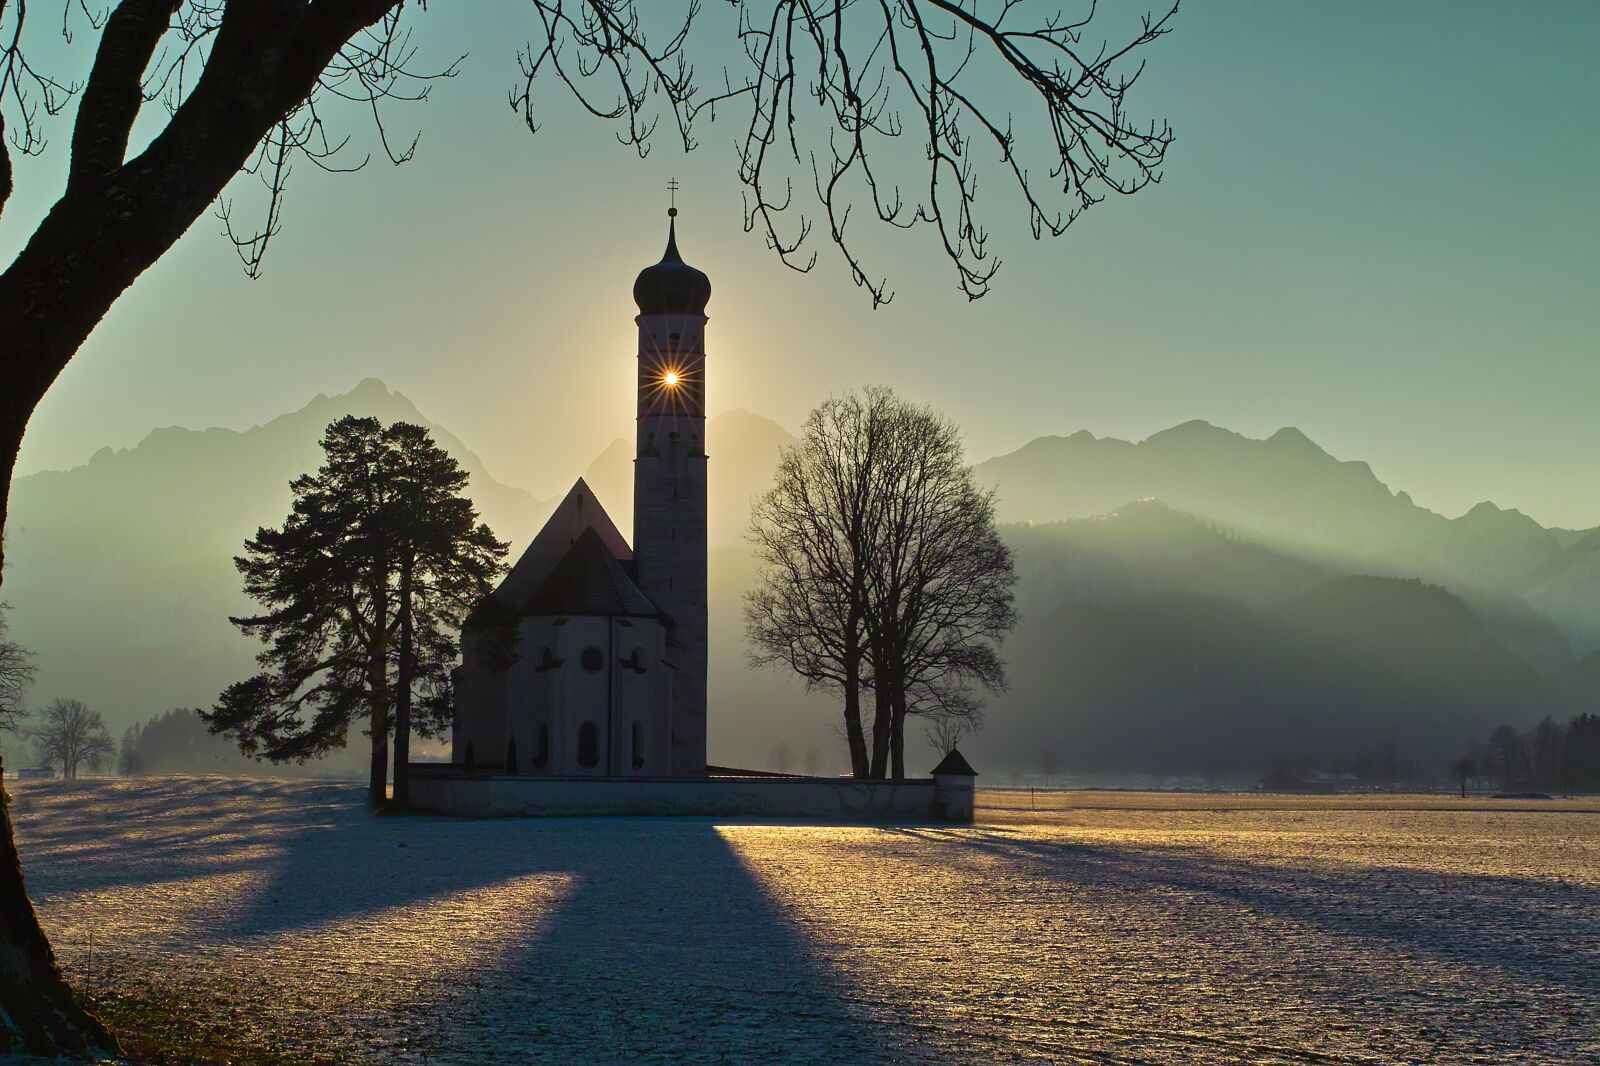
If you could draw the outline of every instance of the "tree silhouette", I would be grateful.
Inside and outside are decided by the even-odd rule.
[[[884,520],[882,495],[874,492],[875,471],[887,460],[890,396],[882,390],[828,400],[809,414],[797,445],[782,452],[772,487],[752,504],[749,537],[763,569],[757,584],[745,597],[745,620],[754,665],[783,665],[803,679],[809,688],[838,691],[842,697],[843,728],[855,777],[870,776],[871,761],[862,718],[862,694],[870,687],[867,624],[869,572]]]
[[[904,728],[910,714],[963,721],[971,728],[982,719],[974,687],[998,690],[1005,681],[996,645],[1014,625],[1012,560],[995,527],[993,496],[977,488],[962,458],[959,434],[953,424],[927,409],[908,404],[886,389],[874,388],[826,402],[810,415],[798,443],[782,453],[774,486],[753,505],[751,532],[761,570],[745,604],[746,627],[756,664],[786,666],[815,688],[837,689],[843,695],[843,727],[856,777],[904,777]],[[861,709],[863,691],[875,697],[870,749]]]
[[[1503,790],[1508,791],[1527,781],[1528,761],[1526,748],[1521,736],[1510,725],[1502,725],[1494,730],[1488,740],[1486,751],[1487,769],[1497,777]]]
[[[25,701],[26,693],[35,676],[36,670],[31,652],[9,639],[5,615],[6,605],[0,603],[0,731],[17,733],[28,713]]]
[[[39,724],[29,727],[28,734],[33,743],[40,765],[61,766],[64,778],[76,779],[80,765],[99,768],[116,752],[116,746],[107,729],[102,715],[77,699],[55,699],[39,715]]]
[[[872,280],[846,228],[857,202],[888,226],[931,227],[968,297],[983,296],[997,268],[976,213],[980,142],[1018,194],[1034,235],[1061,234],[1082,211],[1110,193],[1131,194],[1157,179],[1173,134],[1164,123],[1139,124],[1126,109],[1145,47],[1167,32],[1176,9],[1135,19],[1117,39],[1094,32],[1092,4],[1079,20],[1007,0],[991,7],[964,0],[895,0],[875,5],[813,0],[734,0],[738,48],[707,92],[687,57],[699,0],[649,7],[664,29],[647,33],[641,0],[532,0],[532,34],[510,102],[535,131],[534,86],[541,77],[562,83],[592,115],[622,123],[621,139],[643,154],[663,114],[685,149],[694,147],[696,121],[744,110],[736,167],[745,191],[745,221],[794,269],[810,270],[808,198],[852,275],[878,305],[892,296],[883,280]],[[396,164],[411,158],[416,142],[394,142],[384,122],[386,103],[425,98],[432,79],[453,75],[455,63],[421,67],[411,29],[426,5],[391,0],[115,0],[105,12],[64,0],[60,28],[69,40],[99,39],[87,78],[78,85],[54,76],[33,58],[26,0],[0,0],[0,218],[14,190],[11,152],[43,152],[48,124],[77,96],[64,189],[0,279],[0,531],[6,524],[11,476],[26,424],[50,386],[114,303],[213,203],[250,276],[256,276],[280,223],[283,192],[297,160],[328,170],[359,170],[367,160],[337,128],[350,113],[371,117],[375,150]],[[109,1047],[103,1032],[73,1007],[26,898],[5,812],[0,812],[0,944],[25,951],[27,977],[7,990],[6,1003],[31,1052]],[[257,177],[264,191],[260,227],[240,231],[227,189],[240,174]],[[1013,86],[1034,97],[1020,127],[1004,100]],[[154,133],[130,158],[133,128],[144,117]],[[899,180],[896,160],[913,167]]]
[[[1600,791],[1600,714],[1579,714],[1569,722],[1563,747],[1561,775],[1564,789],[1569,791],[1590,792]]]
[[[887,709],[889,774],[904,778],[905,723],[911,714],[963,719],[975,727],[981,720],[975,688],[995,692],[1005,687],[1004,666],[997,647],[1017,622],[1012,596],[1016,577],[1011,552],[997,532],[994,492],[978,488],[965,461],[960,432],[953,422],[930,409],[891,398],[886,461],[875,478],[875,492],[884,498],[882,531],[870,568],[867,621],[880,719]],[[882,744],[874,749],[874,766],[882,765]]]
[[[260,529],[237,560],[248,593],[267,611],[232,621],[267,645],[257,658],[264,671],[225,690],[206,718],[214,731],[232,734],[244,752],[276,761],[303,761],[344,745],[353,723],[365,719],[372,744],[368,795],[375,806],[387,802],[388,740],[395,734],[396,804],[407,802],[409,736],[413,728],[435,734],[447,720],[449,670],[457,654],[456,633],[467,612],[490,591],[506,551],[462,495],[468,476],[417,426],[398,422],[386,428],[376,419],[348,417],[331,424],[321,443],[327,459],[317,473],[294,480],[292,512],[281,529]],[[413,693],[420,688],[425,694],[423,717],[413,717]]]
[[[126,728],[119,745],[117,757],[117,771],[125,776],[132,776],[143,771],[143,762],[140,756],[140,728],[136,725]]]

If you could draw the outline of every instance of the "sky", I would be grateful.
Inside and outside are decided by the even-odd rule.
[[[101,446],[130,447],[157,425],[248,427],[376,375],[465,440],[501,480],[554,496],[612,440],[632,432],[633,276],[663,249],[667,179],[680,181],[680,249],[713,279],[707,385],[711,411],[747,408],[794,428],[828,394],[876,382],[943,409],[963,425],[974,461],[1012,450],[1040,435],[1087,431],[1134,439],[1196,417],[1257,437],[1293,424],[1339,458],[1366,460],[1386,483],[1449,515],[1487,498],[1553,525],[1600,526],[1596,259],[1600,217],[1590,198],[1600,152],[1600,68],[1591,62],[1600,4],[1486,4],[1456,0],[1330,4],[1191,0],[1154,47],[1132,105],[1139,115],[1170,120],[1176,134],[1160,185],[1095,206],[1060,239],[1031,241],[1018,204],[991,175],[980,201],[1003,265],[989,297],[966,303],[929,230],[862,230],[862,248],[897,296],[876,311],[826,244],[811,275],[790,272],[743,226],[730,120],[703,127],[689,156],[663,136],[643,161],[546,83],[536,100],[545,122],[532,136],[506,102],[533,15],[514,0],[482,0],[434,6],[415,21],[423,63],[467,55],[459,76],[388,118],[394,131],[422,133],[414,161],[340,176],[299,168],[262,279],[249,281],[209,215],[123,296],[52,389],[28,429],[19,472],[78,465]],[[9,261],[59,190],[70,131],[58,124],[46,156],[19,164],[16,194],[0,220],[0,262]],[[42,53],[69,70],[88,61],[92,34],[66,49],[41,30]],[[713,18],[700,55],[731,59]],[[1005,107],[1026,101],[999,81],[985,87]]]

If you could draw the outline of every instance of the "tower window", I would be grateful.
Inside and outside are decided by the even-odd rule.
[[[635,721],[632,726],[632,766],[635,771],[642,769],[645,763],[643,727],[641,722]]]
[[[580,664],[585,672],[598,672],[603,668],[605,660],[604,652],[597,647],[589,647],[582,652],[580,658]]]
[[[580,766],[586,769],[594,768],[598,762],[598,730],[596,724],[592,721],[583,723],[578,732],[578,739],[577,760]]]

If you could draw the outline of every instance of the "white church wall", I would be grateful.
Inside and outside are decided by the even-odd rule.
[[[665,640],[663,627],[657,621],[646,619],[617,619],[614,624],[613,642],[616,654],[611,665],[616,697],[616,741],[612,774],[622,776],[658,776],[667,772],[669,710],[664,675],[666,668],[663,663]],[[642,748],[635,751],[635,728]]]
[[[610,671],[608,620],[603,618],[573,617],[558,622],[553,626],[558,656],[566,661],[554,673],[552,719],[558,725],[553,731],[552,773],[599,776],[606,774],[608,688]],[[586,743],[585,729],[593,726],[593,744]]]
[[[557,742],[552,716],[553,686],[560,669],[552,664],[559,659],[550,619],[526,618],[519,625],[519,659],[507,671],[506,696],[506,725],[507,741],[514,737],[516,742],[517,772],[552,773],[551,761]]]

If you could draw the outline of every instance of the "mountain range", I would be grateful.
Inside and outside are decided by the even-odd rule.
[[[1292,428],[1260,441],[1194,421],[1134,443],[1084,434],[1043,438],[973,468],[996,491],[1004,532],[1017,557],[1022,624],[1006,646],[1012,687],[991,703],[988,729],[964,746],[981,769],[1030,769],[1043,752],[1063,768],[1247,773],[1279,760],[1384,749],[1431,767],[1496,724],[1584,707],[1600,669],[1600,531],[1552,529],[1488,503],[1452,520],[1383,485],[1364,463],[1338,461]],[[346,412],[425,424],[471,475],[470,492],[486,520],[520,552],[554,504],[496,480],[465,443],[378,380],[336,397],[318,396],[300,410],[245,430],[156,429],[134,448],[100,451],[84,466],[16,479],[4,582],[14,636],[39,654],[38,700],[73,695],[102,710],[115,727],[175,706],[202,705],[250,670],[254,647],[225,621],[248,608],[231,561],[247,536],[284,518],[290,479],[317,465],[322,428]],[[741,595],[756,573],[742,541],[750,500],[764,490],[789,432],[761,416],[736,410],[711,419],[712,760],[759,765],[778,740],[835,754],[832,702],[781,676],[747,666],[740,616]],[[631,529],[631,446],[617,439],[583,473],[622,530]]]
[[[1407,493],[1390,490],[1364,462],[1335,459],[1297,430],[1287,427],[1261,441],[1193,420],[1136,443],[1084,433],[1038,438],[1014,452],[977,464],[976,475],[998,490],[1002,518],[1015,523],[1054,521],[1108,513],[1135,499],[1154,498],[1177,510],[1192,513],[1287,554],[1340,570],[1420,578],[1447,586],[1471,600],[1496,604],[1509,612],[1528,607],[1558,624],[1581,653],[1600,645],[1600,530],[1546,528],[1527,516],[1486,501],[1452,519],[1417,505]]]

